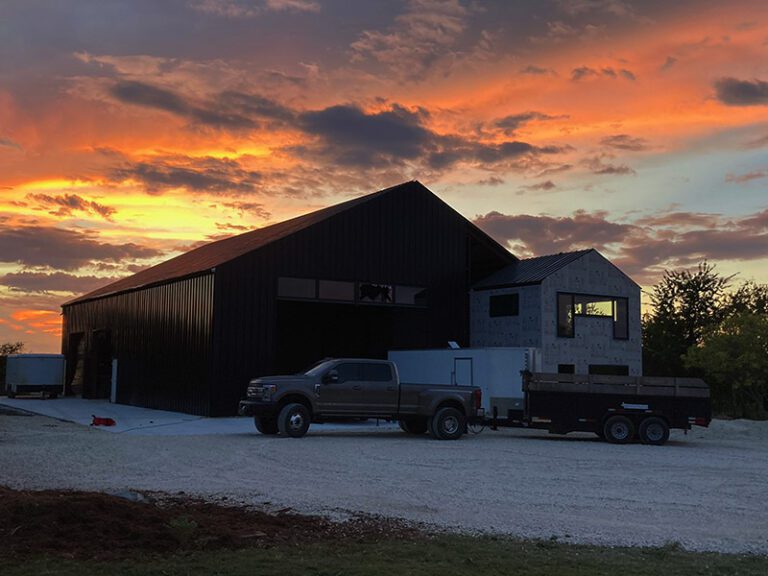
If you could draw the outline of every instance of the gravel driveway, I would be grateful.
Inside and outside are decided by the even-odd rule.
[[[17,489],[67,488],[102,491],[125,490],[179,492],[248,503],[342,516],[355,511],[394,516],[460,531],[489,531],[526,537],[557,538],[565,541],[619,545],[660,545],[677,541],[688,549],[768,553],[768,422],[715,421],[708,430],[698,429],[686,436],[674,431],[668,446],[613,446],[588,435],[550,436],[539,431],[511,430],[470,435],[457,442],[440,442],[387,429],[317,431],[300,440],[260,436],[256,433],[203,436],[134,436],[114,434],[43,417],[0,415],[0,483]]]

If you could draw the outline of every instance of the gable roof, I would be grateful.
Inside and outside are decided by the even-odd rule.
[[[554,254],[520,260],[498,271],[474,285],[474,289],[485,289],[499,287],[507,287],[540,283],[547,277],[588,253],[595,251],[593,248],[584,250]]]
[[[426,192],[442,203],[442,201],[418,181],[413,180],[278,223],[217,241],[206,244],[163,262],[64,303],[64,306],[179,279],[203,273],[255,250],[324,221],[338,214],[395,191]],[[494,249],[502,257],[508,256],[509,261],[516,259],[512,254],[467,220],[471,230],[490,248]]]

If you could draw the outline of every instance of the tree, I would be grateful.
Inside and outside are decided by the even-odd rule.
[[[6,361],[6,357],[11,354],[16,354],[21,352],[24,346],[23,342],[10,342],[8,343],[0,343],[0,390],[5,390]]]
[[[759,314],[768,314],[768,285],[764,284],[758,284],[753,281],[746,281],[736,290],[730,294],[728,304],[730,314],[748,313]]]
[[[704,334],[721,323],[729,315],[729,303],[728,290],[732,277],[724,277],[717,273],[714,266],[705,261],[699,264],[696,271],[665,271],[663,278],[651,291],[652,312],[643,316],[643,338],[644,372],[648,375],[685,375],[687,371],[682,358],[689,348],[700,343]]]
[[[706,376],[716,406],[729,407],[728,412],[736,416],[755,418],[766,418],[768,412],[768,313],[757,314],[748,312],[735,313],[704,335],[700,344],[692,346],[684,358],[685,367],[702,371]]]
[[[24,344],[23,342],[9,342],[7,343],[0,343],[0,357],[4,357],[13,354],[19,353],[23,350]]]

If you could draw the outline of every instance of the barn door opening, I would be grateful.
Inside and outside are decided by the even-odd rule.
[[[86,377],[84,382],[83,397],[90,398],[110,398],[112,377],[112,339],[111,331],[106,328],[92,331],[91,351],[87,359]]]

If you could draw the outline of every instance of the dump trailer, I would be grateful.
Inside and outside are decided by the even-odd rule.
[[[693,425],[708,426],[711,419],[710,393],[707,385],[701,379],[541,373],[540,368],[540,352],[534,348],[501,347],[485,348],[391,351],[388,358],[396,364],[402,382],[449,382],[453,384],[477,386],[482,390],[482,406],[485,416],[483,423],[492,429],[503,427],[522,427],[546,430],[555,434],[566,434],[570,432],[591,432],[612,443],[627,443],[637,439],[646,444],[663,444],[668,440],[670,428],[689,430]]]
[[[515,414],[509,414],[514,424],[535,428],[548,429],[551,433],[564,434],[574,431],[593,432],[611,443],[627,443],[636,438],[646,444],[662,445],[668,440],[670,428],[688,430],[694,425],[707,427],[711,420],[711,408],[709,388],[703,380],[695,378],[632,377],[622,376],[556,374],[524,372],[522,376],[525,406],[520,422],[514,423]]]

